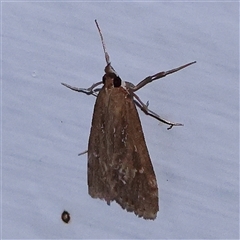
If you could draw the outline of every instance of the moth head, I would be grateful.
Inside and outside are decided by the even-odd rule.
[[[112,72],[108,73],[107,73],[103,76],[102,81],[106,88],[107,86],[107,88],[114,87],[120,87],[122,85],[122,81],[120,77],[114,73]]]
[[[110,61],[105,68],[105,70],[104,68],[105,73],[116,73],[114,74],[119,75],[117,73],[111,65]]]

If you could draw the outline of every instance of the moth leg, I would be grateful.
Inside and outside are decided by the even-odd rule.
[[[191,65],[197,62],[195,61],[194,61],[176,68],[166,71],[163,71],[158,73],[151,76],[149,76],[147,77],[135,86],[131,88],[133,92],[134,92],[138,90],[147,84],[153,81],[161,78],[178,71]]]
[[[149,104],[149,102],[146,103],[148,104],[144,104],[138,96],[134,93],[133,92],[133,96],[134,96],[136,100],[133,101],[136,103],[136,104],[145,114],[150,116],[168,125],[169,125],[168,130],[172,128],[174,126],[183,126],[183,124],[179,123],[175,123],[165,119],[159,116],[159,115],[152,111],[148,108]]]
[[[60,83],[64,86],[70,89],[75,91],[84,93],[88,95],[90,95],[97,96],[97,92],[101,91],[100,90],[100,88],[94,89],[95,88],[99,85],[103,83],[102,82],[98,82],[96,83],[95,83],[90,87],[86,89],[84,88],[80,88],[74,87],[65,83]]]
[[[84,155],[84,154],[88,153],[88,150],[86,150],[78,154],[78,156]]]

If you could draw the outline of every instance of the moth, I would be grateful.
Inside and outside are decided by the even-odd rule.
[[[86,89],[73,87],[65,83],[61,83],[72,90],[84,93],[88,95],[93,95],[97,97],[94,108],[92,121],[87,151],[88,155],[88,167],[87,174],[89,195],[93,198],[97,198],[105,200],[109,206],[112,201],[115,201],[124,209],[130,212],[134,212],[137,216],[146,219],[155,219],[159,210],[159,202],[157,181],[146,144],[141,124],[136,106],[140,108],[144,113],[168,125],[169,129],[175,126],[182,126],[183,124],[171,122],[161,117],[148,108],[148,103],[144,104],[136,94],[135,92],[147,84],[194,64],[196,61],[181,66],[167,71],[163,71],[147,77],[135,86],[132,82],[123,81],[111,65],[110,58],[107,52],[101,30],[96,20],[95,21],[101,40],[107,65],[101,81],[94,84],[90,87]],[[102,88],[96,88],[102,84]]]

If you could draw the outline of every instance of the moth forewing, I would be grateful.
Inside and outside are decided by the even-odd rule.
[[[109,205],[111,201],[115,201],[128,211],[132,211],[137,215],[146,219],[155,219],[159,209],[158,202],[158,190],[156,178],[146,145],[140,120],[131,94],[123,86],[114,87],[113,80],[107,73],[103,88],[100,91],[95,104],[88,146],[88,180],[89,194],[94,198],[98,198],[106,200]]]

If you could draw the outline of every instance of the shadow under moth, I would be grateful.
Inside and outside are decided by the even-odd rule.
[[[142,127],[136,107],[137,106],[146,114],[168,125],[168,130],[174,126],[182,126],[182,124],[171,122],[162,118],[148,108],[148,103],[144,104],[136,94],[135,92],[149,83],[185,68],[195,63],[195,61],[167,71],[163,71],[147,77],[136,85],[122,80],[111,65],[100,28],[96,20],[95,21],[101,40],[107,64],[105,68],[105,72],[101,82],[97,82],[87,89],[73,87],[67,84],[61,83],[72,90],[84,93],[88,95],[93,95],[97,97],[94,108],[91,128],[88,145],[88,150],[83,153],[88,153],[88,169],[87,173],[88,181],[88,189],[89,195],[93,198],[104,199],[109,206],[111,201],[115,201],[124,209],[130,212],[134,212],[137,216],[146,219],[155,219],[159,210],[158,188],[156,178],[144,137]],[[102,84],[102,88],[96,88]]]

